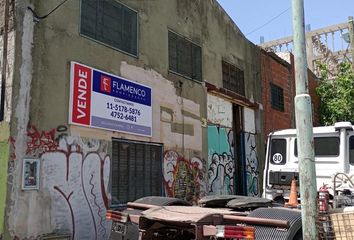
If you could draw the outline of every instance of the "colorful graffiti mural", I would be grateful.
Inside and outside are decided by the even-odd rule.
[[[209,178],[208,194],[234,194],[234,175],[235,171],[234,146],[234,140],[233,133],[232,129],[218,126],[214,125],[209,125],[208,128],[208,180]]]
[[[174,197],[184,199],[193,203],[196,203],[199,198],[205,195],[205,178],[204,174],[205,170],[205,164],[203,160],[197,157],[194,157],[189,160],[179,155],[176,151],[169,150],[164,153],[164,183],[166,195],[170,197]]]
[[[50,215],[48,221],[50,221],[55,229],[62,231],[71,233],[73,239],[90,239],[94,240],[109,239],[111,223],[106,220],[105,216],[108,205],[108,185],[110,170],[110,163],[111,159],[108,153],[108,143],[104,141],[88,139],[72,136],[68,136],[65,132],[67,128],[61,126],[48,132],[44,131],[39,131],[35,126],[29,126],[27,133],[27,145],[26,156],[39,158],[41,162],[40,187],[40,194],[44,197],[50,197]]]
[[[252,133],[246,132],[245,134],[244,132],[245,142],[245,148],[246,170],[247,191],[247,195],[252,196],[259,196],[260,192],[259,191],[259,169],[257,155],[256,139],[256,135]]]

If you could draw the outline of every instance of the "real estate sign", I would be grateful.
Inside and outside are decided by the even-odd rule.
[[[71,62],[70,97],[69,124],[72,124],[116,131],[145,136],[151,136],[152,132],[152,91],[150,87],[86,66],[75,62]]]

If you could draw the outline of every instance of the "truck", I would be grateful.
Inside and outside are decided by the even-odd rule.
[[[338,122],[331,126],[314,127],[313,130],[317,190],[326,185],[329,191],[331,200],[340,191],[351,196],[354,190],[350,180],[354,178],[354,130],[353,125],[349,122]],[[281,203],[288,201],[290,193],[290,187],[292,179],[299,179],[297,139],[296,129],[285,129],[272,132],[268,136],[267,144],[263,186],[263,197]],[[342,175],[348,177],[340,179]],[[300,181],[297,181],[298,186]]]

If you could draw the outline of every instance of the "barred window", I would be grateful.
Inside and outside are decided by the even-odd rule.
[[[276,109],[276,110],[284,112],[284,100],[283,89],[280,87],[276,85],[271,83],[270,85],[271,87],[271,102],[272,108]]]
[[[137,39],[137,12],[120,3],[115,0],[81,0],[81,19],[80,32],[82,35],[94,40],[137,57],[138,46]]]
[[[224,88],[244,96],[245,95],[244,78],[244,72],[240,69],[235,66],[224,61],[222,61],[222,68],[223,86]]]
[[[170,31],[168,33],[169,69],[170,71],[175,73],[180,74],[188,78],[199,81],[202,81],[202,64],[201,47],[193,43],[185,38],[174,33]]]

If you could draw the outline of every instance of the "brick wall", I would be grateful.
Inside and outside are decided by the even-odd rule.
[[[262,92],[262,102],[264,113],[264,132],[266,135],[271,132],[277,130],[282,129],[294,127],[293,102],[294,82],[292,81],[293,77],[292,72],[292,67],[289,63],[277,56],[273,53],[268,53],[262,50],[261,59],[261,70]],[[270,85],[271,83],[275,84],[283,89],[284,101],[284,111],[280,111],[273,108],[271,102],[271,90]]]
[[[261,70],[262,92],[262,102],[264,113],[264,132],[266,136],[271,132],[277,130],[295,127],[294,98],[296,94],[294,71],[294,57],[290,52],[286,59],[289,61],[284,60],[275,54],[261,50]],[[313,124],[318,127],[319,123],[319,97],[316,95],[315,90],[317,86],[317,78],[309,69],[308,71],[309,91],[313,105]],[[284,111],[280,111],[273,108],[271,104],[271,97],[270,82],[282,88],[284,97]]]

